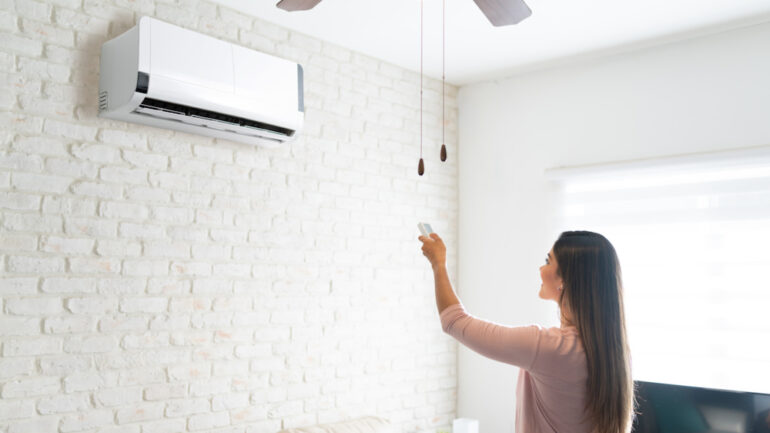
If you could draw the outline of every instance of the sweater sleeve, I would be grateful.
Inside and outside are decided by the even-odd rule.
[[[482,355],[491,359],[510,364],[526,369],[530,369],[535,361],[540,341],[540,328],[536,326],[510,327],[482,320],[474,317],[467,313],[461,304],[454,304],[441,311],[440,316],[443,331],[450,335],[469,348]]]

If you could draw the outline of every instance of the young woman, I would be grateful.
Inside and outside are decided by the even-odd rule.
[[[467,313],[451,287],[446,268],[446,248],[440,237],[434,233],[430,237],[420,236],[423,253],[433,266],[437,305],[443,330],[468,347],[486,357],[520,367],[517,389],[516,433],[625,433],[631,430],[634,400],[624,316],[620,267],[614,247],[600,234],[583,231],[563,232],[547,256],[545,263],[540,269],[542,284],[539,294],[541,298],[556,301],[560,308],[561,327],[545,329],[538,326],[508,327],[478,319]]]

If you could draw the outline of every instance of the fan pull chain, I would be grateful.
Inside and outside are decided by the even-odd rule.
[[[446,123],[445,118],[445,0],[442,0],[442,143],[440,155],[440,159],[443,163],[447,158],[447,154],[445,142],[445,127]]]
[[[420,13],[420,159],[418,165],[418,175],[421,176],[424,174],[423,147],[423,0],[419,1],[421,6]]]

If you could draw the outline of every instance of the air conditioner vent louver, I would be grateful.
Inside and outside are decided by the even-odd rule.
[[[242,118],[193,107],[186,106],[181,104],[167,102],[151,98],[145,98],[139,106],[138,112],[145,113],[147,112],[139,109],[157,110],[173,114],[186,116],[232,124],[234,126],[246,127],[269,131],[283,135],[287,137],[291,137],[295,131],[290,129]]]

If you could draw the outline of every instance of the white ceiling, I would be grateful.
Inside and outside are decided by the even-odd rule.
[[[426,75],[440,79],[442,66],[442,1],[446,1],[446,80],[457,85],[508,76],[518,72],[584,56],[618,52],[717,32],[739,27],[770,21],[770,0],[526,0],[533,12],[531,17],[514,26],[493,27],[472,0],[423,0],[424,14],[423,68]],[[219,3],[285,27],[418,72],[420,68],[420,0],[324,0],[312,10],[288,13],[275,7],[277,0],[213,0]]]

